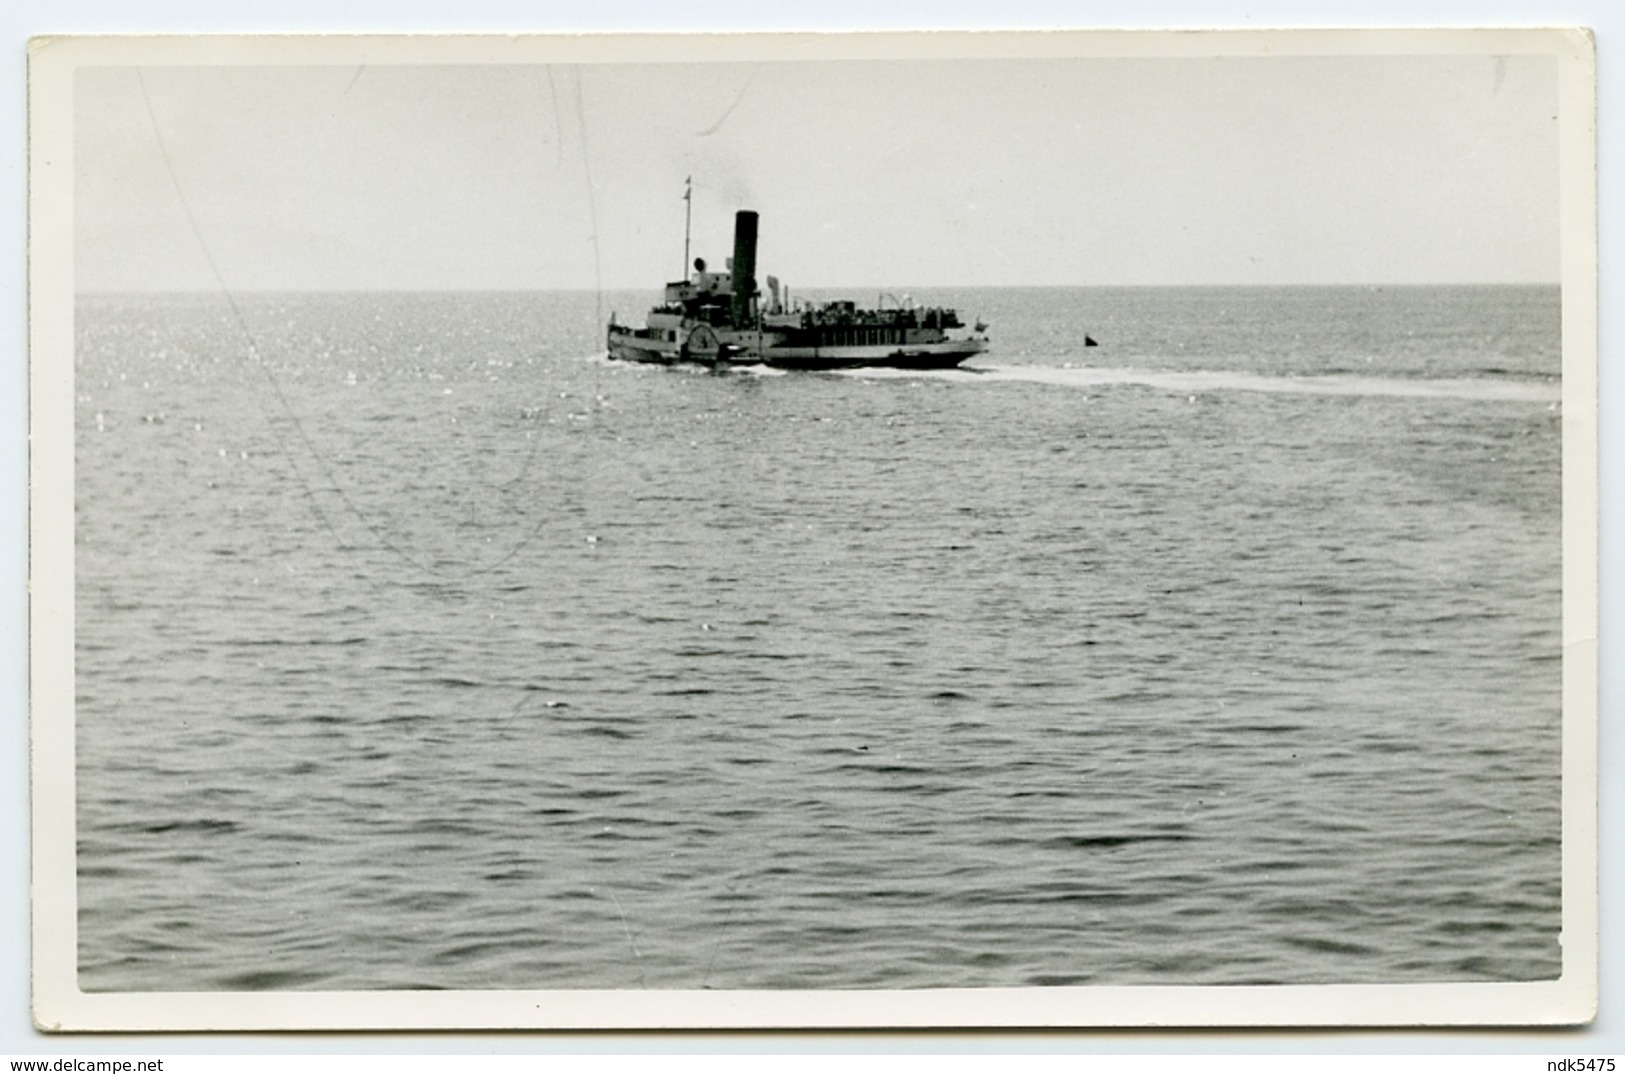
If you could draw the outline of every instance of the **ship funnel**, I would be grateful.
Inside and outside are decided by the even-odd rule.
[[[734,254],[732,261],[732,319],[735,325],[743,326],[748,323],[756,284],[754,276],[757,239],[758,213],[748,210],[740,210],[736,215]]]

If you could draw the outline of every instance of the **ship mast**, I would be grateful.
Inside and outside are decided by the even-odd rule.
[[[689,260],[690,244],[692,200],[692,179],[690,175],[686,180],[684,199],[685,203],[685,243],[683,261],[684,282],[690,279],[690,264]]]

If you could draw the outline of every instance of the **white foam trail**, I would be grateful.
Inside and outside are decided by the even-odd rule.
[[[730,364],[713,366],[695,361],[680,361],[669,363],[646,363],[614,359],[606,352],[597,352],[578,359],[586,363],[624,369],[640,369],[654,371],[665,369],[704,374],[719,372],[742,375],[772,377],[785,375],[789,371],[762,364]]]
[[[1560,385],[1526,381],[1461,378],[1419,379],[1336,374],[1320,376],[1276,376],[1227,371],[1155,371],[1098,367],[1076,368],[1037,366],[980,366],[927,372],[871,369],[848,371],[843,375],[874,378],[919,377],[924,376],[956,382],[994,383],[1007,382],[1037,383],[1084,389],[1123,385],[1135,385],[1189,395],[1203,392],[1234,391],[1353,396],[1377,396],[1437,398],[1553,403],[1561,400]]]

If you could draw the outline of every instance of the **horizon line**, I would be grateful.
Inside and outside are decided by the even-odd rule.
[[[1479,281],[1468,280],[1442,281],[1250,282],[1240,283],[1210,282],[1150,283],[932,284],[878,285],[885,293],[914,290],[1096,290],[1203,289],[1231,288],[1235,289],[1348,288],[1373,290],[1448,287],[1562,287],[1562,279]],[[351,286],[312,288],[282,287],[247,287],[227,289],[212,287],[135,288],[73,288],[73,296],[107,296],[249,294],[574,294],[591,295],[612,292],[658,292],[666,285],[585,287],[513,286],[486,287],[468,286],[433,287]],[[797,291],[870,291],[878,287],[872,284],[812,284],[798,286]]]

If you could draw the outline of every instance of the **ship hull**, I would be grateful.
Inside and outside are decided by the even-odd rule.
[[[976,341],[956,341],[951,343],[871,347],[770,348],[759,359],[764,363],[777,368],[822,371],[869,368],[887,368],[921,370],[954,368],[985,350],[985,346]]]
[[[677,347],[670,343],[638,337],[629,332],[624,332],[611,328],[607,341],[609,357],[618,360],[671,365],[685,360]]]
[[[921,370],[954,368],[986,350],[986,342],[977,338],[926,343],[834,346],[790,346],[769,344],[758,334],[746,333],[712,351],[694,353],[668,340],[643,337],[633,330],[612,326],[607,337],[608,355],[613,359],[659,365],[690,364],[717,367],[758,364],[787,370],[830,371],[870,368]]]

